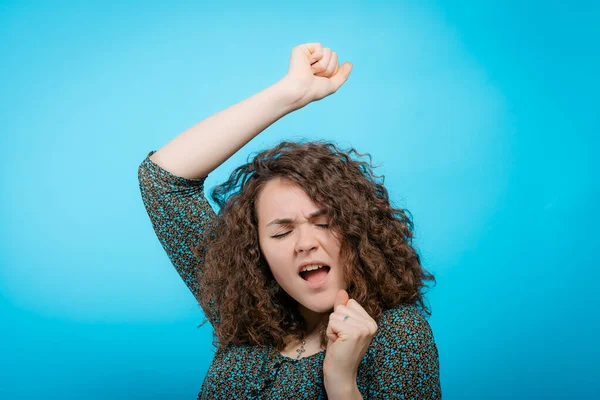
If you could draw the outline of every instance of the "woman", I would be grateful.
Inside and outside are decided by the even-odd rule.
[[[424,314],[428,314],[421,291],[434,277],[423,269],[411,243],[413,225],[404,210],[391,207],[385,187],[375,181],[369,164],[350,157],[357,151],[342,152],[333,144],[319,141],[304,143],[284,142],[255,156],[252,161],[236,169],[225,183],[216,187],[211,195],[221,209],[217,217],[202,192],[206,176],[249,141],[281,117],[333,93],[347,80],[353,64],[338,65],[337,54],[315,42],[293,48],[288,74],[277,83],[243,101],[217,113],[180,134],[157,152],[151,151],[138,169],[142,197],[158,238],[176,268],[204,310],[215,331],[217,351],[203,383],[199,398],[318,398],[341,399],[382,398],[441,398],[437,347]]]

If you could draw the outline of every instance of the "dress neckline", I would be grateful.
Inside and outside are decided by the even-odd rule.
[[[295,357],[289,357],[280,353],[278,350],[273,347],[271,349],[272,354],[273,354],[275,359],[284,360],[290,362],[301,362],[304,360],[308,360],[314,358],[318,358],[324,355],[326,350],[324,349],[321,350],[311,355],[302,357],[299,359],[297,361]]]

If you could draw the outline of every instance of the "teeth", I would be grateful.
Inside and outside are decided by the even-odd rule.
[[[323,267],[323,265],[307,265],[300,271],[302,272],[315,270]]]

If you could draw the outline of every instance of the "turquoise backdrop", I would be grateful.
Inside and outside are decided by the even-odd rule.
[[[143,158],[195,123],[270,86],[285,75],[293,46],[318,41],[355,65],[349,80],[338,92],[279,120],[208,176],[206,189],[211,189],[253,153],[285,139],[326,139],[371,155],[396,205],[407,208],[414,217],[417,247],[425,267],[435,274],[438,284],[428,295],[433,314],[430,319],[440,354],[442,388],[445,399],[591,399],[600,397],[598,268],[600,183],[598,178],[600,65],[598,53],[600,7],[597,2],[511,1],[498,2],[440,1],[383,2],[374,0],[349,2],[134,2],[0,1],[0,184],[0,399],[195,399],[211,360],[211,326],[197,327],[204,316],[155,237],[138,190],[137,169]]]

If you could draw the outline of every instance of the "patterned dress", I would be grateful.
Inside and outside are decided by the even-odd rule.
[[[378,329],[358,369],[357,384],[363,399],[441,399],[438,352],[430,326],[421,311],[415,305],[400,305],[384,311],[377,321]],[[198,399],[326,399],[322,368],[326,350],[297,360],[281,355],[273,347],[247,346],[230,346],[218,349],[202,383]],[[188,179],[176,176],[157,165],[149,157],[156,151],[151,151],[139,166],[138,175],[142,199],[157,237],[177,271],[196,298],[202,296],[193,271],[202,267],[203,258],[197,259],[190,248],[199,246],[199,233],[208,232],[217,217],[204,195],[204,179]]]

